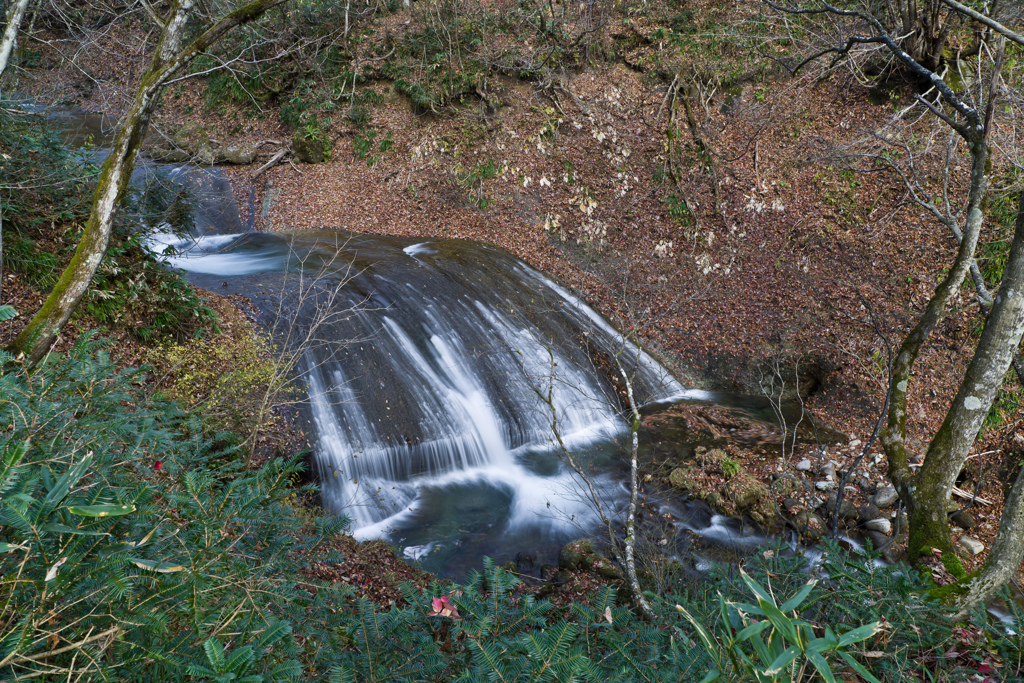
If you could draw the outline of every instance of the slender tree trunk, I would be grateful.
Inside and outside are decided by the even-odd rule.
[[[653,612],[643,595],[636,572],[635,559],[635,522],[639,483],[638,476],[638,434],[641,423],[641,416],[634,396],[632,378],[617,361],[618,368],[627,390],[628,405],[631,413],[630,418],[631,445],[630,456],[630,500],[627,514],[626,531],[626,536],[624,541],[625,561],[627,576],[636,603],[645,617],[652,620],[654,616]],[[638,346],[636,353],[640,353]]]
[[[9,58],[16,40],[21,23],[28,6],[30,0],[17,0],[11,7],[8,13],[6,29],[0,42],[0,77],[1,79],[9,63]]]
[[[926,339],[945,315],[948,303],[964,281],[973,259],[984,217],[982,208],[987,189],[987,166],[990,150],[978,131],[975,140],[971,141],[972,171],[967,218],[955,261],[947,276],[937,288],[918,323],[901,345],[893,365],[888,423],[881,437],[889,465],[889,476],[898,490],[910,514],[911,536],[909,550],[912,561],[931,552],[933,547],[950,553],[953,549],[946,517],[951,487],[959,470],[941,475],[950,464],[949,457],[937,455],[942,464],[922,468],[926,483],[911,471],[905,446],[907,423],[907,394],[913,366]],[[934,440],[927,458],[943,449]]]
[[[284,0],[254,0],[223,17],[186,48],[181,49],[186,27],[195,5],[195,0],[174,0],[150,67],[143,77],[134,101],[119,124],[114,144],[101,172],[90,215],[74,256],[41,308],[10,346],[8,350],[16,355],[23,354],[27,364],[34,364],[43,358],[85,294],[108,247],[116,212],[129,185],[133,169],[151,117],[156,108],[162,88],[170,76],[234,27],[255,19]]]

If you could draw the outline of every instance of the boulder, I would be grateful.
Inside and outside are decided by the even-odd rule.
[[[870,520],[864,523],[865,529],[888,535],[891,531],[892,525],[889,520],[882,518]]]
[[[871,530],[865,530],[863,534],[865,538],[870,540],[873,548],[876,550],[888,542],[888,538],[885,534]]]
[[[292,143],[292,150],[296,159],[303,163],[321,163],[329,161],[331,156],[331,146],[329,141],[320,135],[311,135],[303,129],[294,132]]]
[[[559,552],[558,561],[559,568],[571,571],[579,569],[589,570],[594,564],[597,558],[593,542],[591,539],[580,539],[569,543],[562,547]]]
[[[969,530],[977,525],[977,523],[971,515],[964,511],[959,510],[950,515],[950,521],[957,526],[965,530]]]
[[[858,508],[858,517],[861,522],[866,522],[880,517],[881,513],[877,506],[871,503],[865,503]]]
[[[821,518],[812,512],[804,510],[800,512],[793,518],[793,522],[802,536],[811,541],[816,541],[820,539],[825,531],[825,526]]]
[[[600,557],[593,565],[596,574],[602,578],[610,580],[623,580],[624,576],[618,566],[607,558]]]
[[[226,164],[237,165],[248,165],[253,163],[256,157],[256,151],[254,147],[232,146],[227,146],[220,149],[217,156],[217,162]]]
[[[883,508],[893,505],[898,499],[898,495],[895,488],[891,484],[880,488],[870,501],[879,508]]]

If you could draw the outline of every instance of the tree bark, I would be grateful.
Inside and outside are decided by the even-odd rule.
[[[8,13],[7,24],[3,37],[0,41],[0,77],[1,79],[9,63],[9,58],[16,40],[18,31],[29,3],[29,0],[18,0],[13,4]]]
[[[7,350],[17,356],[22,354],[26,363],[33,365],[43,358],[85,294],[108,247],[116,212],[129,185],[135,162],[163,86],[169,77],[234,27],[253,20],[285,0],[255,0],[224,16],[187,47],[181,49],[186,27],[195,5],[195,0],[175,0],[160,37],[151,65],[143,77],[134,101],[119,124],[114,144],[101,172],[90,215],[75,254],[41,308]]]
[[[643,595],[636,571],[635,560],[635,523],[639,484],[638,477],[638,434],[641,424],[641,418],[634,394],[632,378],[617,360],[616,363],[627,390],[627,397],[630,414],[631,447],[630,454],[630,500],[627,514],[626,533],[624,544],[625,563],[628,581],[636,603],[646,619],[653,620],[654,616],[653,611]]]
[[[1014,238],[1001,285],[982,334],[982,338],[954,404],[933,443],[944,440],[959,446],[959,441],[969,438],[968,447],[976,434],[1006,373],[1024,334],[1024,191],[1020,196]],[[960,584],[964,590],[953,600],[959,616],[963,616],[974,606],[987,600],[1015,574],[1024,556],[1024,471],[1021,471],[1004,503],[999,530],[986,562],[980,570]],[[964,462],[962,458],[951,465],[959,472]],[[973,398],[983,404],[975,408]],[[931,457],[930,450],[924,466]]]

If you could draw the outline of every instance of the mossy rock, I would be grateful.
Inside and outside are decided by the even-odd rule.
[[[689,468],[676,468],[670,473],[668,478],[671,485],[676,488],[689,491],[693,491],[697,487]]]
[[[572,571],[579,569],[589,570],[594,565],[597,558],[594,545],[592,539],[580,539],[569,543],[562,547],[559,552],[558,561],[559,568]]]
[[[624,576],[618,566],[609,559],[601,557],[594,563],[593,567],[595,572],[599,577],[610,580],[624,580]]]
[[[826,529],[824,522],[815,513],[804,510],[797,514],[792,521],[801,535],[806,539],[812,541],[816,541],[821,539]]]
[[[300,162],[313,164],[327,162],[331,157],[331,143],[321,135],[311,135],[305,130],[298,130],[293,134],[292,149],[295,158]]]

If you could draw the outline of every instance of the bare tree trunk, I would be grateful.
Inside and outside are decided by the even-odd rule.
[[[11,7],[8,13],[6,29],[2,39],[0,39],[0,77],[1,79],[9,63],[9,58],[16,40],[21,23],[28,6],[30,0],[18,0]]]
[[[129,185],[135,162],[163,86],[170,76],[234,27],[252,20],[284,0],[255,0],[224,16],[185,49],[181,48],[186,26],[195,6],[195,0],[174,0],[150,66],[143,77],[134,101],[119,124],[115,141],[101,172],[90,215],[74,256],[41,308],[10,346],[8,350],[17,356],[23,353],[26,363],[35,364],[45,355],[85,294],[108,247],[116,212]]]
[[[619,371],[627,390],[627,397],[630,414],[631,447],[630,452],[630,498],[627,516],[624,544],[625,565],[630,586],[635,601],[646,619],[653,620],[654,616],[653,612],[643,595],[636,572],[635,553],[635,520],[638,495],[638,434],[641,424],[641,418],[634,394],[632,378],[624,369],[620,363],[616,361]]]

